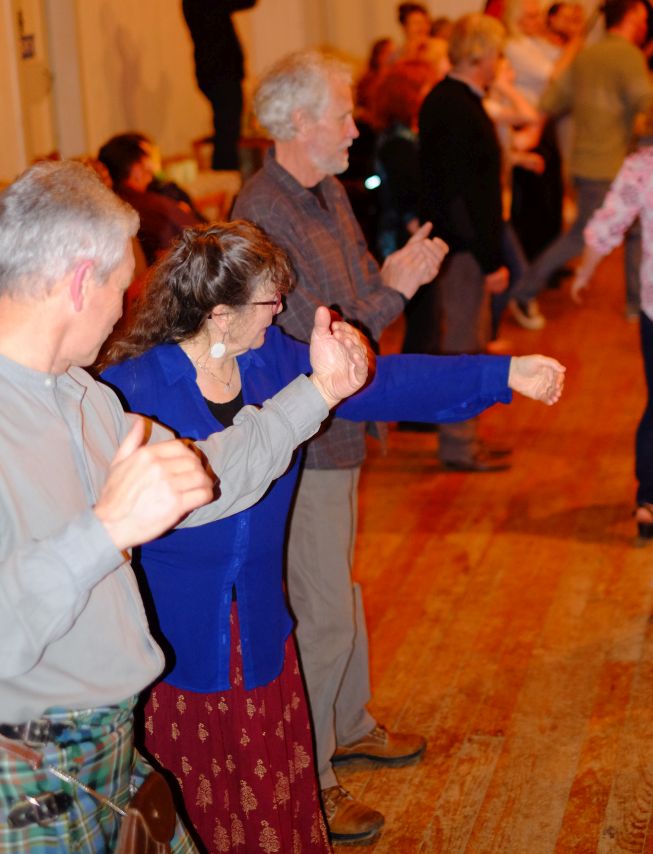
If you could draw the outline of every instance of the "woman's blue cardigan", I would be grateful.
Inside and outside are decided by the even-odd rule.
[[[166,681],[181,689],[205,693],[229,689],[230,613],[234,586],[237,598],[245,684],[247,689],[266,684],[279,675],[283,665],[285,641],[292,628],[282,582],[283,554],[290,506],[297,479],[301,454],[297,454],[288,471],[271,486],[264,498],[246,511],[201,527],[174,530],[142,547],[141,561],[156,610],[159,626],[168,644]],[[509,403],[512,395],[507,385],[509,357],[477,356],[442,357],[403,355],[379,357],[373,382],[337,408],[337,416],[357,421],[400,420],[435,422],[466,420],[497,402]],[[179,346],[167,343],[105,371],[102,377],[121,394],[129,409],[151,417],[173,428],[181,436],[200,440],[223,428],[211,413],[196,382],[196,369]],[[261,404],[300,374],[310,374],[309,348],[273,326],[268,329],[263,346],[238,357],[244,404]]]

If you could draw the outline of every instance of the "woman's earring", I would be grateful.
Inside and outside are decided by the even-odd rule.
[[[223,341],[218,341],[211,346],[210,351],[211,357],[216,359],[220,358],[224,356],[226,352],[226,347]]]

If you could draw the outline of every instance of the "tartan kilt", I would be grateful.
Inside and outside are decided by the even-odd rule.
[[[75,776],[82,782],[107,797],[123,809],[152,768],[133,748],[133,711],[135,697],[116,706],[82,711],[52,709],[43,716],[53,721],[74,720],[77,727],[57,740],[35,749],[43,755],[43,766],[35,771],[28,763],[0,748],[0,854],[43,854],[77,852],[81,854],[105,854],[115,849],[120,828],[121,816],[76,786],[62,781],[47,772],[47,766],[57,767]],[[72,798],[71,808],[50,822],[29,824],[21,829],[8,826],[8,813],[17,802],[28,796],[64,791]],[[197,849],[178,820],[173,843],[173,854],[190,854]]]

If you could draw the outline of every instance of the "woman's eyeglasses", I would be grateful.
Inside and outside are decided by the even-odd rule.
[[[278,292],[273,299],[262,301],[253,301],[247,304],[252,305],[266,305],[273,306],[276,311],[282,304],[282,295]]]

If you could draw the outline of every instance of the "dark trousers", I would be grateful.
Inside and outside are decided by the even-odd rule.
[[[420,287],[405,308],[406,325],[402,353],[417,353],[435,355],[440,353],[440,304],[437,284],[435,280]]]
[[[561,159],[557,142],[555,121],[550,121],[545,125],[538,147],[534,150],[544,158],[545,170],[541,175],[519,167],[514,168],[512,178],[512,196],[511,219],[518,236],[528,259],[532,260],[561,234],[562,227],[563,187]]]
[[[653,323],[646,314],[640,311],[640,326],[641,346],[647,390],[647,402],[636,433],[635,462],[635,472],[638,483],[637,494],[637,503],[653,503]]]
[[[476,354],[484,352],[488,340],[490,328],[490,301],[485,289],[485,276],[475,257],[470,252],[454,252],[447,257],[437,278],[443,322],[441,336],[442,353],[451,355],[464,354]],[[478,417],[461,422],[440,424],[438,457],[444,462],[461,463],[472,462],[479,449],[477,427]]]
[[[212,162],[212,168],[219,170],[239,170],[238,144],[240,136],[241,120],[243,101],[241,82],[237,80],[216,80],[211,85],[204,88],[203,92],[210,102],[213,110],[214,132],[214,146]]]

